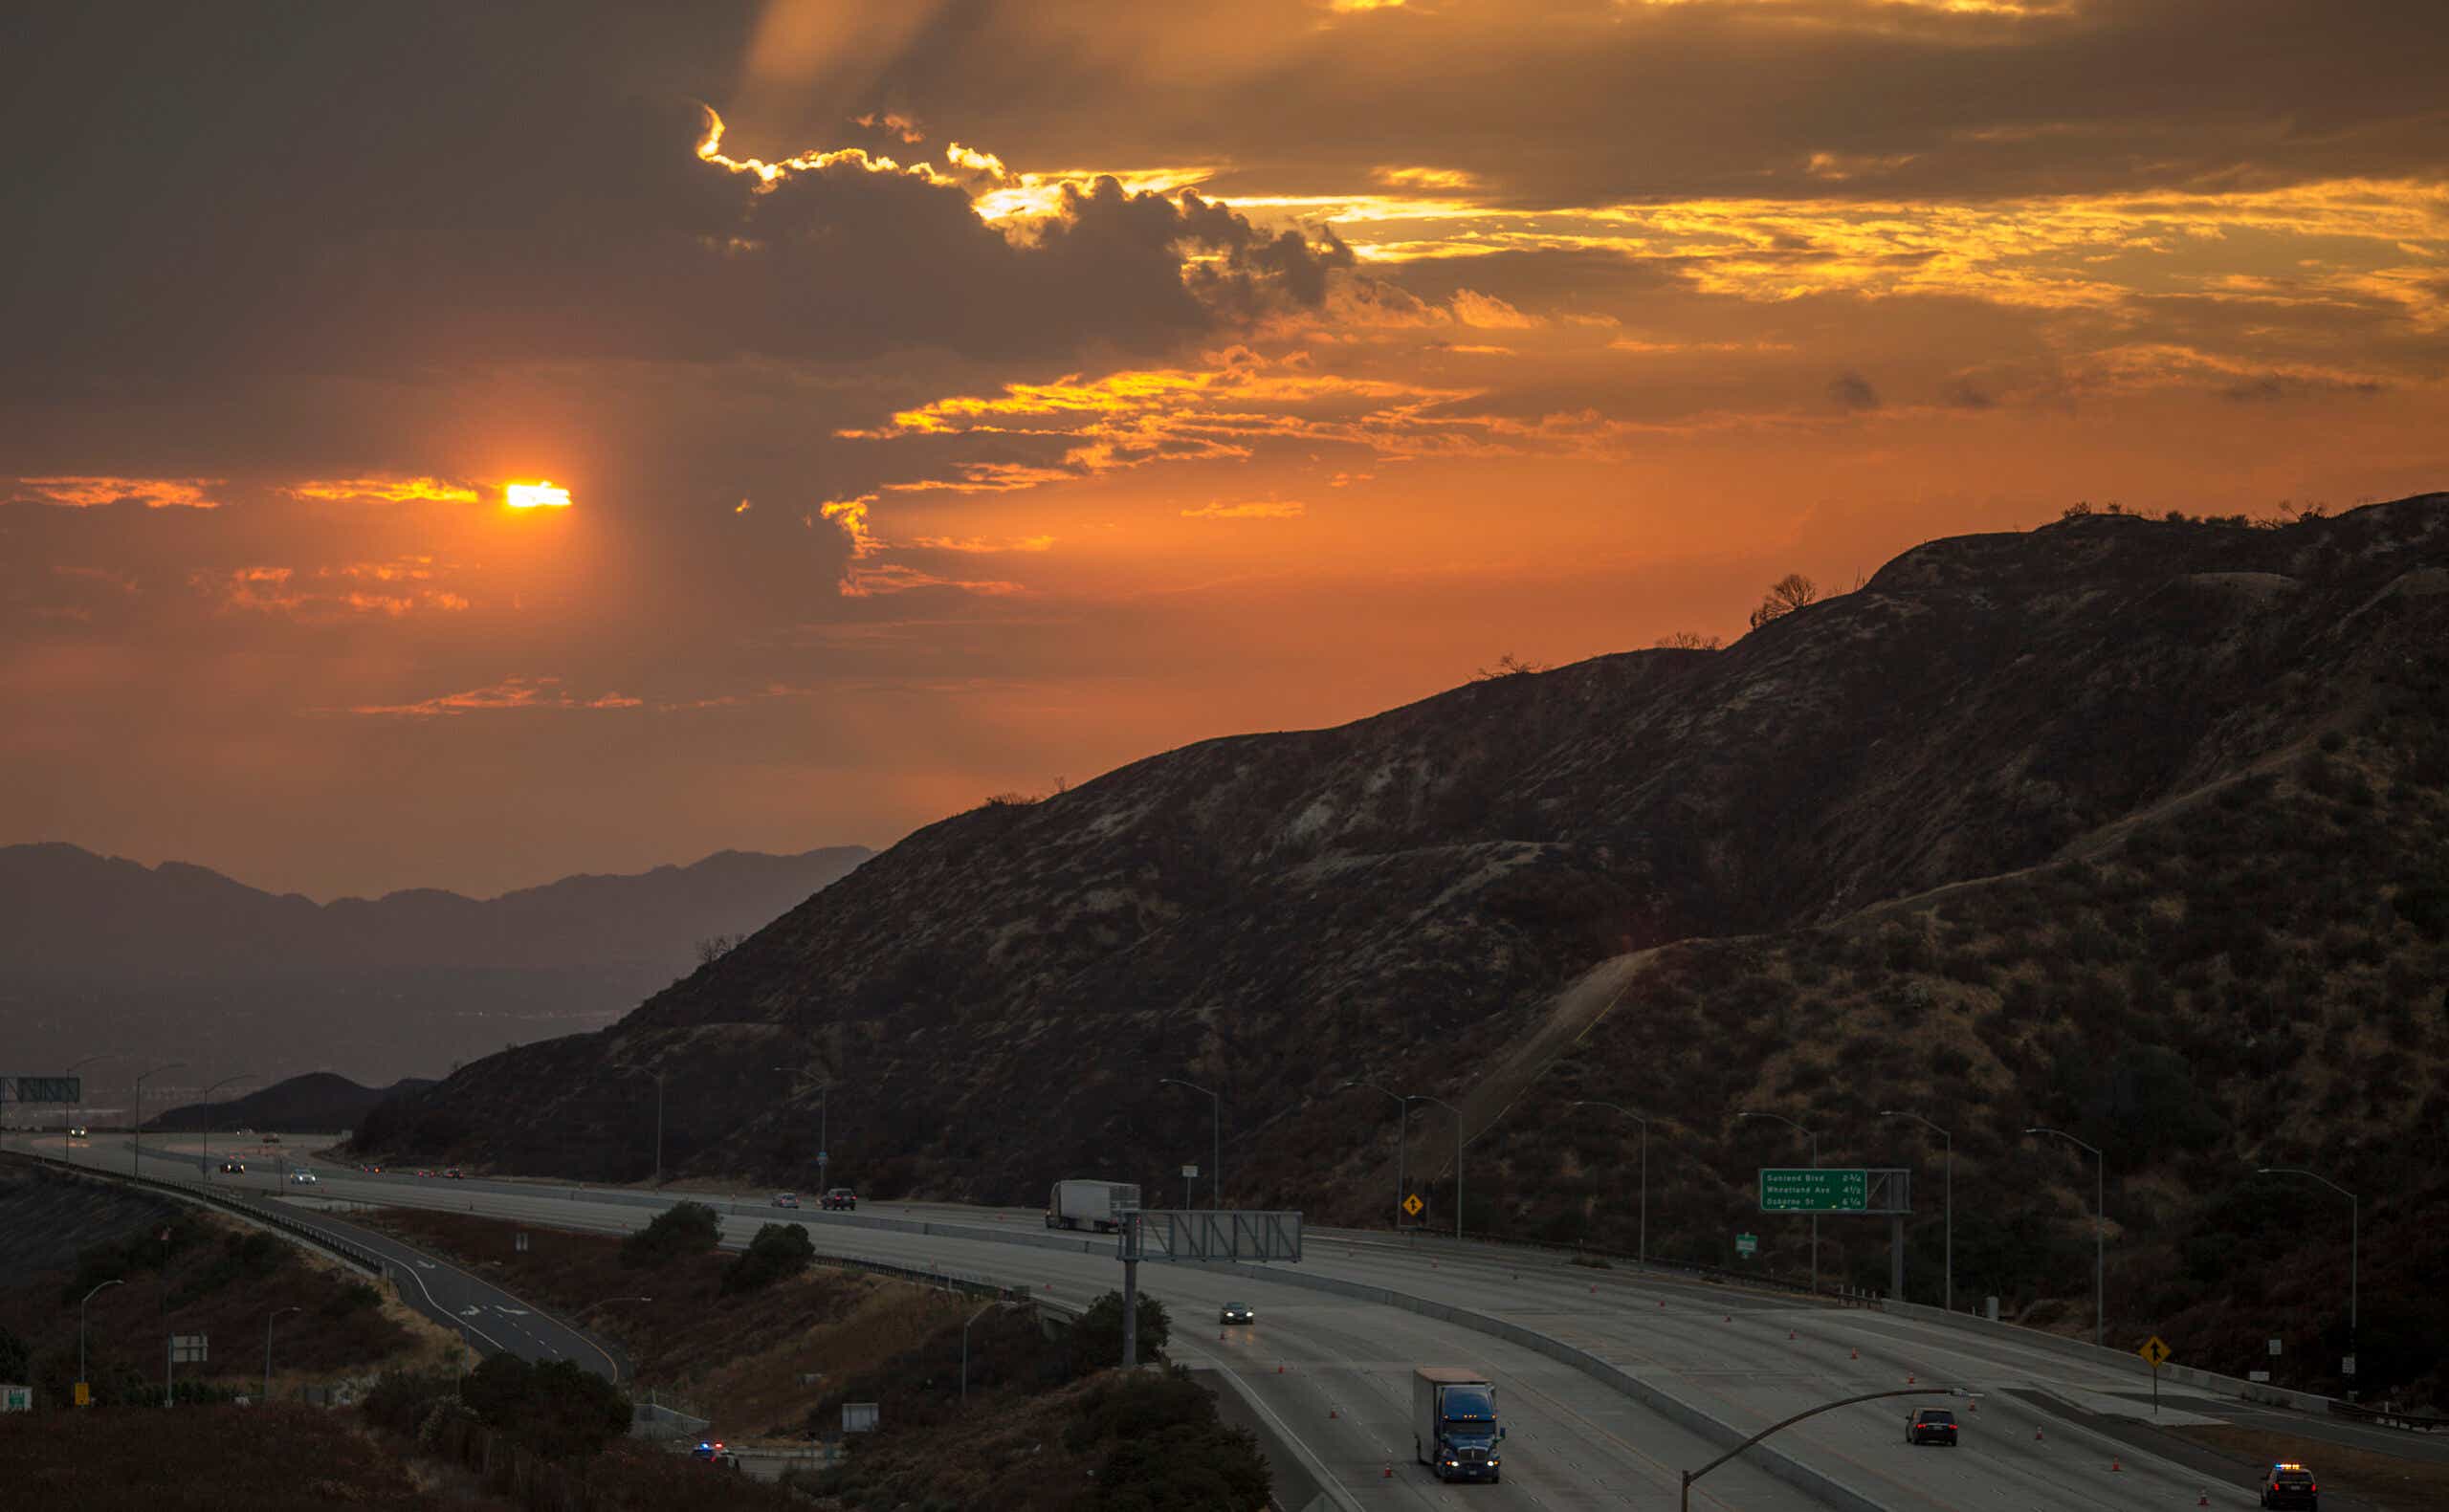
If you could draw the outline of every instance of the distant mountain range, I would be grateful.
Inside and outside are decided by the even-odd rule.
[[[206,867],[174,862],[149,866],[59,843],[0,846],[0,1060],[11,1074],[34,1074],[107,1050],[121,1056],[84,1074],[116,1090],[138,1060],[187,1063],[146,1085],[147,1103],[241,1072],[267,1079],[341,1065],[374,1083],[431,1073],[504,1045],[600,1026],[698,963],[701,942],[725,942],[756,930],[849,871],[871,854],[863,846],[827,847],[791,856],[724,850],[695,864],[625,876],[582,875],[484,900],[426,888],[322,904],[251,887]],[[107,1095],[89,1093],[97,1121],[109,1121]]]
[[[637,963],[670,968],[691,963],[695,941],[756,929],[868,859],[865,846],[829,847],[790,856],[724,850],[688,866],[666,866],[636,875],[579,875],[481,901],[440,889],[411,889],[319,905],[301,895],[266,893],[202,866],[170,861],[152,867],[62,843],[0,846],[0,972],[98,976],[413,968],[568,968]]]
[[[430,1079],[407,1078],[386,1087],[368,1087],[328,1071],[301,1075],[226,1102],[182,1106],[147,1121],[146,1129],[166,1131],[189,1131],[203,1129],[209,1121],[215,1131],[239,1126],[264,1131],[298,1130],[335,1132],[353,1129],[370,1108],[387,1096],[430,1085]]]

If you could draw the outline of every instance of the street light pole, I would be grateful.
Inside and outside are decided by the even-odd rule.
[[[2102,1347],[2105,1287],[2105,1240],[2104,1237],[2105,1158],[2100,1150],[2060,1129],[2030,1126],[2024,1130],[2027,1134],[2045,1135],[2063,1139],[2093,1154],[2096,1166],[2096,1196],[2093,1214],[2095,1224],[2096,1251],[2095,1284],[2095,1347]]]
[[[1768,1118],[1786,1125],[1809,1140],[1812,1148],[1812,1163],[1814,1170],[1820,1166],[1820,1150],[1817,1132],[1805,1129],[1794,1120],[1776,1113],[1745,1111],[1738,1114],[1738,1118]],[[1819,1214],[1814,1212],[1811,1221],[1811,1289],[1814,1296],[1818,1296],[1818,1264]]]
[[[86,1304],[101,1289],[121,1284],[120,1280],[104,1281],[93,1288],[79,1301],[78,1358],[77,1380],[80,1385],[87,1380],[86,1366]]]
[[[1641,1127],[1640,1143],[1640,1223],[1637,1255],[1637,1266],[1646,1269],[1646,1141],[1649,1121],[1644,1116],[1613,1103],[1591,1100],[1576,1100],[1571,1107],[1598,1107],[1611,1109],[1635,1120]]]
[[[276,1309],[267,1316],[265,1351],[264,1383],[261,1403],[268,1408],[271,1401],[270,1382],[272,1356],[273,1324],[283,1313],[304,1310],[298,1305],[287,1305]]]
[[[1878,1115],[1883,1118],[1905,1118],[1911,1119],[1939,1133],[1946,1143],[1946,1158],[1944,1183],[1945,1194],[1945,1309],[1953,1312],[1952,1214],[1953,1133],[1919,1114],[1904,1110],[1884,1110]]]
[[[967,1365],[969,1354],[969,1327],[987,1313],[1004,1305],[1001,1301],[987,1304],[965,1321],[962,1333],[960,1375],[960,1398],[965,1405],[967,1393]]]
[[[1459,1108],[1439,1099],[1423,1094],[1412,1094],[1413,1100],[1427,1102],[1445,1108],[1453,1116],[1455,1123],[1455,1236],[1459,1242],[1463,1238],[1464,1181],[1462,1161],[1464,1143],[1463,1114]]]
[[[820,1200],[827,1182],[827,1171],[829,1154],[829,1101],[830,1082],[827,1081],[814,1084],[820,1095],[820,1135],[818,1156]],[[802,1069],[798,1067],[776,1065],[773,1070],[797,1073]]]
[[[2257,1168],[2257,1174],[2297,1174],[2312,1179],[2350,1200],[2350,1357],[2355,1354],[2358,1332],[2358,1274],[2360,1267],[2360,1200],[2357,1195],[2316,1172],[2301,1168]]]
[[[1221,1097],[1213,1090],[1176,1078],[1159,1078],[1159,1085],[1176,1085],[1209,1096],[1211,1100],[1212,1132],[1211,1208],[1221,1212]]]
[[[1407,1140],[1408,1101],[1378,1084],[1364,1080],[1349,1080],[1339,1089],[1365,1087],[1379,1091],[1398,1104],[1400,1116],[1398,1147],[1397,1189],[1394,1226],[1400,1235],[1402,1223],[1402,1203],[1404,1196],[1404,1158]]]
[[[242,1073],[224,1079],[209,1087],[198,1097],[199,1104],[207,1105],[204,1122],[203,1154],[201,1164],[205,1181],[209,1184],[211,1179],[211,1170],[210,1162],[210,1131],[211,1117],[209,1102],[211,1093],[232,1083],[253,1078],[253,1073]]]
[[[69,1159],[71,1147],[70,1142],[71,1109],[63,1104],[63,1123],[62,1127],[63,1148],[63,1162]],[[77,1071],[83,1066],[101,1060],[116,1058],[118,1052],[106,1052],[80,1060],[69,1066],[66,1075],[73,1077]]]
[[[131,1176],[141,1175],[141,1142],[143,1118],[142,1101],[143,1081],[148,1077],[163,1071],[184,1068],[186,1063],[170,1063],[139,1073],[134,1079],[135,1096],[135,1107],[133,1110],[133,1138],[131,1157]]]

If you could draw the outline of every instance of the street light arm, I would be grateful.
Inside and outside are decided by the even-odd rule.
[[[2295,1174],[2305,1176],[2314,1180],[2341,1195],[2349,1198],[2351,1202],[2359,1200],[2358,1195],[2312,1171],[2301,1168],[2257,1168],[2257,1174]]]
[[[89,1302],[92,1296],[98,1294],[99,1290],[114,1286],[123,1284],[120,1280],[110,1280],[99,1283],[89,1291],[80,1302],[80,1308]]]
[[[1767,1118],[1782,1123],[1806,1138],[1816,1139],[1816,1134],[1792,1119],[1773,1112],[1759,1111],[1740,1111],[1737,1118]]]
[[[1965,1393],[1957,1388],[1933,1387],[1890,1390],[1858,1395],[1822,1404],[1806,1410],[1766,1428],[1696,1471],[1683,1473],[1683,1484],[1687,1488],[1717,1467],[1779,1431],[1795,1423],[1832,1410],[1872,1400],[1904,1396],[1940,1395],[1953,1396]]]
[[[1649,1120],[1644,1116],[1614,1103],[1596,1100],[1577,1100],[1568,1106],[1577,1107],[1597,1107],[1610,1109],[1632,1119],[1645,1127]]]
[[[2084,1150],[2097,1157],[2101,1156],[2102,1150],[2067,1132],[2054,1129],[2040,1127],[2027,1127],[2023,1132],[2030,1134],[2048,1135],[2063,1139]]]

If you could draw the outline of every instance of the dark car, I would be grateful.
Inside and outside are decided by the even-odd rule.
[[[225,1173],[243,1173],[246,1169],[243,1162],[235,1160],[225,1160],[220,1167],[221,1172]]]
[[[855,1210],[856,1198],[852,1189],[846,1187],[837,1187],[825,1192],[821,1198],[821,1208],[827,1210]]]
[[[722,1441],[701,1441],[692,1452],[693,1457],[709,1464],[736,1469],[740,1468],[737,1455],[727,1450]]]
[[[2296,1462],[2275,1462],[2268,1467],[2261,1485],[2261,1505],[2265,1508],[2294,1508],[2318,1509],[2318,1481],[2306,1466]]]
[[[1958,1426],[1951,1411],[1924,1409],[1913,1412],[1908,1417],[1906,1430],[1906,1440],[1908,1444],[1940,1443],[1953,1448],[1958,1442]]]
[[[1220,1311],[1220,1325],[1253,1324],[1256,1319],[1253,1310],[1246,1304],[1233,1304],[1224,1305]]]
[[[458,1168],[448,1168],[444,1173],[447,1178],[453,1179],[461,1179],[464,1175]]]

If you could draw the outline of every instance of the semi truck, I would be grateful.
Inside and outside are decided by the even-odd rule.
[[[1085,1227],[1096,1232],[1111,1232],[1118,1229],[1117,1210],[1140,1207],[1140,1189],[1135,1184],[1089,1179],[1068,1179],[1054,1182],[1046,1212],[1046,1227],[1076,1230]]]
[[[1443,1480],[1484,1480],[1493,1483],[1501,1481],[1498,1443],[1506,1435],[1498,1423],[1492,1385],[1480,1372],[1457,1367],[1418,1367],[1414,1373],[1415,1457]]]

